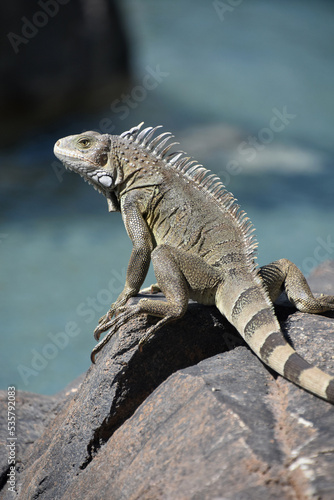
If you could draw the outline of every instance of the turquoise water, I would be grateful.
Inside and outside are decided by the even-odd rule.
[[[2,342],[0,388],[15,385],[20,389],[49,394],[59,390],[90,366],[89,355],[94,343],[92,332],[99,318],[121,291],[131,247],[119,214],[108,214],[105,199],[74,174],[64,173],[52,154],[53,144],[59,137],[86,129],[100,129],[108,125],[116,134],[144,120],[147,125],[161,124],[176,134],[182,148],[206,166],[218,173],[252,219],[260,245],[258,262],[262,264],[284,256],[294,261],[307,274],[324,258],[332,258],[334,201],[333,145],[334,113],[333,83],[334,11],[331,2],[240,2],[239,6],[219,15],[212,1],[163,2],[127,0],[121,4],[133,42],[133,66],[136,78],[133,86],[97,116],[66,117],[66,121],[54,125],[52,130],[32,134],[30,140],[1,155],[3,178],[1,184],[2,219],[0,233]],[[155,281],[151,270],[146,284]]]

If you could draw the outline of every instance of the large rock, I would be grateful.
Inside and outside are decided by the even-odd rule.
[[[46,427],[53,421],[67,400],[72,399],[73,395],[78,389],[83,379],[83,375],[73,382],[61,392],[53,396],[49,396],[20,391],[16,393],[14,398],[15,404],[15,409],[10,411],[15,414],[15,443],[16,469],[20,470],[22,465],[26,463],[26,459],[34,442],[39,439],[44,432]],[[9,400],[7,391],[1,390],[0,393],[0,486],[5,484],[7,479],[9,454],[8,445],[11,440],[8,428],[8,416],[8,402]]]
[[[90,368],[74,395],[58,397],[57,405],[52,407],[55,415],[46,424],[44,433],[17,458],[22,461],[16,479],[19,486],[19,498],[66,499],[223,499],[313,498],[332,499],[334,495],[334,463],[333,406],[304,391],[268,370],[243,343],[235,331],[214,308],[190,304],[188,312],[182,320],[166,327],[139,353],[138,341],[148,323],[145,318],[137,318],[122,329],[97,357],[96,364]],[[333,317],[302,314],[289,307],[280,306],[277,311],[283,329],[301,355],[334,374],[334,326]],[[334,262],[317,269],[314,280],[316,292],[326,287],[326,291],[334,294]],[[0,498],[13,498],[5,483]]]

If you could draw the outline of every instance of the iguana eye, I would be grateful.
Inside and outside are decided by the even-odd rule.
[[[91,144],[91,142],[89,138],[85,137],[84,137],[80,139],[79,139],[78,143],[81,147],[86,148],[88,148]]]

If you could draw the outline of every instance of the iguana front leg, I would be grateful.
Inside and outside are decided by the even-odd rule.
[[[297,266],[287,259],[281,259],[260,268],[259,273],[269,294],[270,299],[274,302],[282,292],[285,292],[289,300],[296,308],[302,312],[311,313],[319,313],[334,310],[334,296],[322,295],[318,298],[314,297],[304,276]]]
[[[112,303],[109,310],[105,315],[101,317],[97,326],[94,331],[94,339],[99,340],[101,333],[108,329],[110,321],[116,312],[120,311],[123,306],[125,305],[129,298],[137,295],[144,280],[147,274],[150,262],[150,249],[134,247],[132,251],[128,267],[124,289],[113,304]],[[132,272],[136,269],[137,272]]]
[[[152,240],[146,223],[143,218],[140,210],[132,193],[125,197],[122,206],[122,212],[125,226],[128,234],[133,243],[133,247],[128,266],[125,285],[123,290],[115,302],[111,306],[107,314],[100,319],[99,323],[94,332],[95,339],[98,340],[102,332],[106,331],[109,327],[111,319],[125,305],[129,298],[137,295],[144,281],[148,271],[150,263],[150,259],[153,246]]]

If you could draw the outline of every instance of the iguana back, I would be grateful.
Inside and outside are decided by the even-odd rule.
[[[110,211],[121,211],[126,229],[134,245],[130,260],[124,289],[106,316],[102,318],[96,330],[96,338],[107,329],[112,329],[93,351],[92,360],[119,327],[135,314],[144,313],[160,317],[160,321],[149,329],[141,343],[145,342],[164,324],[182,316],[187,308],[188,299],[192,298],[204,304],[215,304],[218,308],[237,329],[255,353],[272,368],[293,382],[334,403],[334,379],[302,359],[284,339],[271,304],[284,289],[293,304],[301,310],[316,313],[334,309],[334,298],[330,296],[314,298],[301,272],[289,261],[282,259],[257,270],[254,263],[255,242],[252,236],[253,229],[245,214],[217,177],[180,152],[169,153],[171,134],[165,133],[153,138],[157,128],[149,127],[140,132],[141,125],[118,136],[103,135],[93,132],[68,137],[56,142],[55,153],[67,167],[77,172],[106,196]],[[167,302],[142,299],[137,306],[125,307],[128,298],[137,294],[146,276],[151,258],[159,287],[164,292]],[[111,320],[116,311],[119,315]]]

